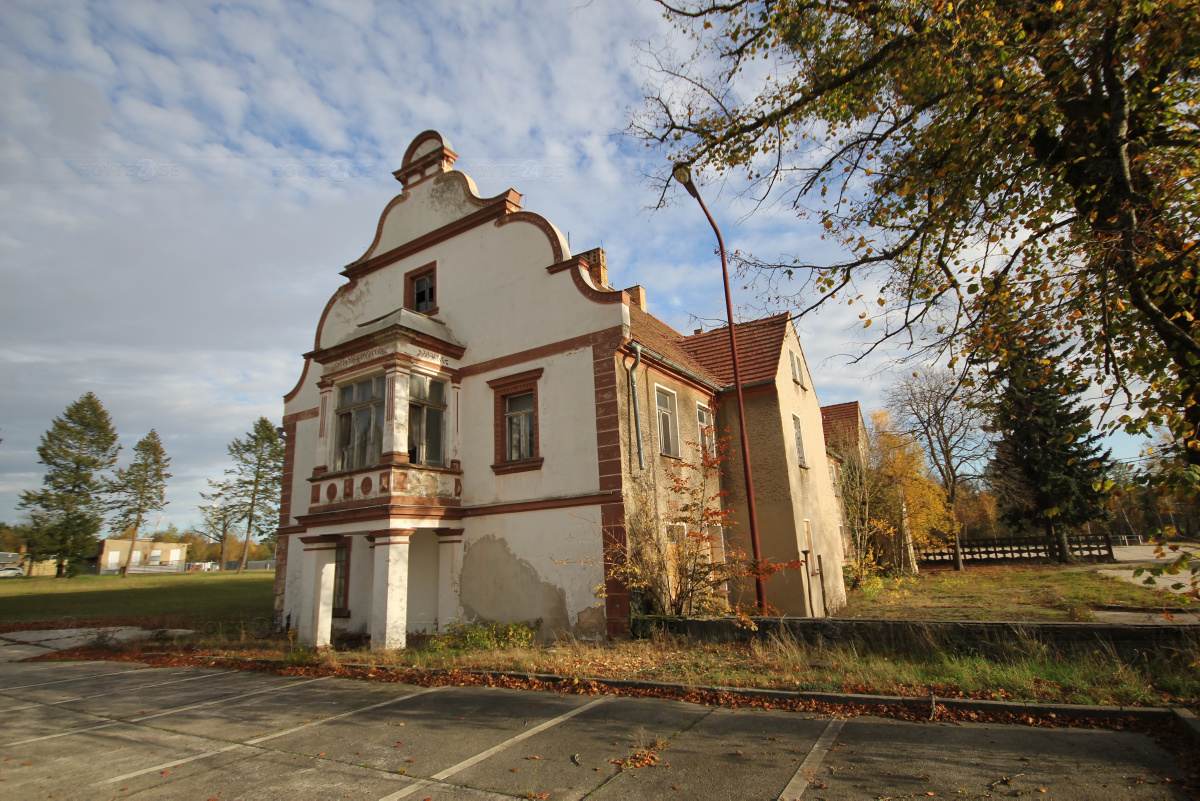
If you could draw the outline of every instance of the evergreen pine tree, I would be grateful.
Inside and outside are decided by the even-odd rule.
[[[1079,399],[1088,384],[1058,370],[1055,365],[1069,353],[1061,340],[1035,333],[1010,347],[1006,358],[991,377],[1002,386],[993,410],[992,423],[1000,438],[988,470],[1005,522],[1017,527],[1038,525],[1057,550],[1059,562],[1071,562],[1066,530],[1104,517],[1107,494],[1102,485],[1112,467],[1109,450],[1101,451],[1090,421],[1092,410]]]
[[[282,485],[284,442],[273,424],[264,417],[260,417],[244,439],[235,438],[227,448],[235,466],[225,471],[230,478],[213,485],[228,508],[246,523],[246,539],[238,569],[239,575],[245,568],[252,538],[272,539],[277,531],[278,509]]]
[[[111,484],[111,490],[115,497],[112,507],[118,512],[111,522],[111,530],[119,535],[131,528],[133,533],[130,548],[121,571],[121,576],[126,576],[138,536],[149,514],[160,510],[168,503],[165,499],[166,480],[172,476],[166,470],[170,462],[158,433],[153,429],[133,447],[134,457],[130,466],[117,470]]]
[[[21,492],[20,506],[29,510],[29,528],[26,537],[27,551],[32,559],[53,558],[57,560],[56,576],[74,573],[81,561],[92,555],[97,545],[96,536],[102,525],[107,482],[101,473],[115,464],[120,447],[111,419],[98,398],[90,391],[70,405],[42,436],[37,450],[40,463],[46,466],[42,490]]]

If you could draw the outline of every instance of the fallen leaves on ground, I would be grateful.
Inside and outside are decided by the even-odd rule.
[[[1062,727],[1142,732],[1171,744],[1193,775],[1183,786],[1200,794],[1200,748],[1174,719],[1149,720],[1132,717],[1100,718],[1051,713],[962,710],[939,704],[933,710],[928,703],[895,703],[827,702],[798,697],[766,697],[724,689],[700,689],[684,686],[646,683],[641,686],[613,685],[600,680],[571,677],[541,677],[525,674],[479,671],[424,669],[340,663],[308,664],[289,664],[279,659],[224,659],[199,650],[181,649],[173,653],[141,652],[134,648],[116,651],[83,646],[32,658],[27,661],[89,660],[131,662],[157,667],[217,667],[299,677],[337,677],[429,687],[444,686],[479,686],[592,696],[613,695],[641,698],[660,698],[727,708],[773,709],[844,718],[870,716],[925,723],[970,722],[1052,728]],[[650,749],[647,764],[630,767],[665,766]],[[609,760],[623,767],[638,756],[623,761]]]

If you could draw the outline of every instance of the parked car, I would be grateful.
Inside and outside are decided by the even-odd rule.
[[[23,569],[18,566],[8,566],[4,567],[0,567],[0,578],[9,578],[24,577]]]

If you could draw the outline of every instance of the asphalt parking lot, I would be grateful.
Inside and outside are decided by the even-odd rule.
[[[212,668],[149,668],[123,662],[12,662],[0,665],[0,798],[59,798],[283,799],[338,798],[395,799],[554,798],[645,799],[870,798],[909,797],[1186,798],[1177,784],[1186,774],[1179,760],[1143,733],[989,725],[923,724],[863,717],[840,720],[780,711],[716,708],[669,700],[567,695],[478,687],[429,688],[333,678],[293,678]],[[658,764],[623,769],[621,763],[651,749]]]

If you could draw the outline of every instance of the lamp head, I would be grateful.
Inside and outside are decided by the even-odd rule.
[[[686,162],[680,162],[675,164],[673,170],[672,177],[684,187],[692,197],[698,198],[698,192],[692,180],[690,169],[690,165]]]

